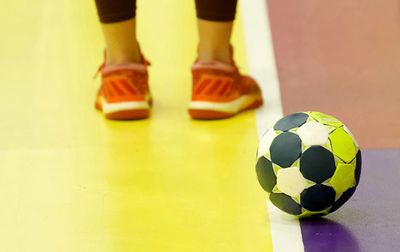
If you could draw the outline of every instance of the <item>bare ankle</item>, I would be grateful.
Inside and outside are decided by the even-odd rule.
[[[138,63],[141,63],[141,55],[138,43],[136,37],[136,23],[135,19],[130,19],[128,20],[114,23],[106,24],[102,24],[102,28],[105,39],[106,45],[106,64]]]
[[[213,60],[214,60],[230,64],[232,60],[231,59],[231,54],[229,45],[227,46],[221,46],[217,48],[208,46],[207,45],[203,46],[200,43],[198,51],[198,60],[206,61]]]
[[[135,63],[141,63],[141,55],[139,51],[131,50],[113,51],[115,50],[107,50],[106,55],[106,64],[109,65],[116,64]]]

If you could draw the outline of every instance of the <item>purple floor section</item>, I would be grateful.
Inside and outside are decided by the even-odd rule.
[[[341,209],[325,218],[314,220],[301,220],[301,227],[305,249],[306,252],[331,252],[338,251],[342,252],[373,251],[383,251],[387,252],[400,250],[400,149],[387,149],[385,150],[365,150],[362,152],[363,156],[363,163],[361,179],[357,190],[353,196]]]

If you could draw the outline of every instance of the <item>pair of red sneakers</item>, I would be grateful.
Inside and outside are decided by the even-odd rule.
[[[240,74],[235,64],[236,63],[228,64],[216,61],[196,61],[192,67],[192,97],[188,109],[190,116],[195,119],[220,119],[230,117],[244,110],[260,107],[263,102],[260,88],[255,81],[251,77]],[[148,62],[143,59],[141,64],[129,63],[131,64],[108,65],[110,66],[102,65],[100,69],[102,77],[102,83],[97,96],[95,105],[97,109],[103,112],[106,118],[116,120],[125,120],[140,119],[149,117],[152,101],[148,81]]]

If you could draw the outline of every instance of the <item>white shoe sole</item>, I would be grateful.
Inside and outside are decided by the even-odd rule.
[[[136,101],[128,102],[108,103],[102,96],[100,99],[103,113],[108,114],[124,111],[137,110],[143,110],[150,109],[149,102],[145,101]]]
[[[223,102],[223,103],[203,101],[193,101],[189,103],[189,113],[193,119],[218,119],[227,118],[232,116],[244,110],[260,107],[259,106],[263,103],[260,94],[254,95],[245,95],[238,98],[230,102]]]
[[[244,95],[230,102],[219,102],[197,101],[191,101],[189,104],[189,110],[208,110],[226,113],[236,113],[246,108],[256,101],[260,99],[260,95]]]

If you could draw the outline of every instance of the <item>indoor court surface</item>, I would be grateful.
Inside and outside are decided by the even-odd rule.
[[[40,252],[211,251],[245,251],[320,252],[399,251],[400,245],[400,182],[400,6],[397,0],[377,1],[373,0],[331,1],[241,0],[233,37],[236,60],[242,71],[255,77],[262,86],[265,103],[261,109],[245,112],[234,118],[216,121],[197,121],[190,119],[186,110],[191,90],[190,66],[195,58],[197,37],[194,1],[182,0],[152,0],[138,1],[138,37],[145,55],[150,61],[150,83],[154,101],[151,119],[120,122],[106,120],[93,106],[100,79],[93,80],[92,76],[102,61],[103,39],[98,22],[94,1],[32,0],[8,1],[0,10],[1,37],[0,42],[0,70],[2,95],[0,101],[0,252]],[[300,221],[285,214],[266,201],[266,195],[258,183],[255,171],[255,158],[259,138],[276,120],[289,113],[311,110],[324,112],[338,117],[352,130],[362,149],[363,165],[360,183],[352,199],[336,212],[324,218]]]

